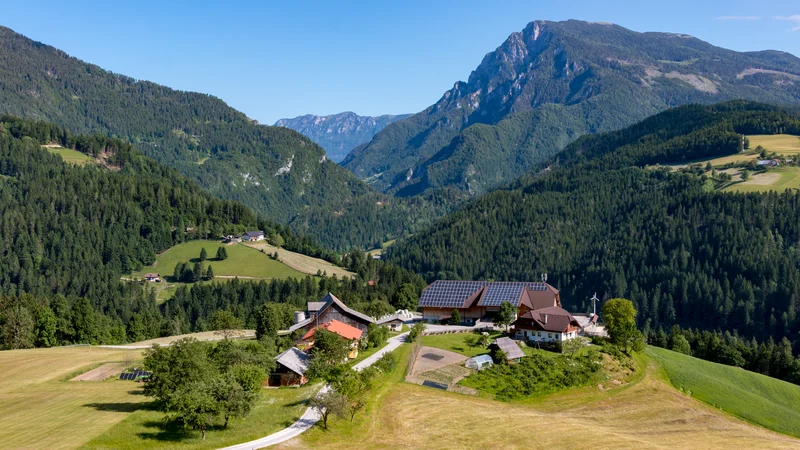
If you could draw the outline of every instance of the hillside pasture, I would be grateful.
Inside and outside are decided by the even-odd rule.
[[[261,242],[242,243],[242,246],[265,252],[267,254],[271,255],[277,252],[279,261],[289,267],[304,274],[315,275],[319,272],[326,273],[328,277],[335,275],[339,278],[352,277],[354,274],[346,269],[335,265],[327,261],[273,246],[266,242],[260,241]]]
[[[147,449],[214,449],[254,440],[277,431],[290,425],[303,414],[311,397],[318,391],[321,385],[307,385],[299,388],[263,389],[260,397],[250,414],[244,419],[232,419],[227,429],[216,427],[210,428],[204,441],[197,432],[185,432],[174,426],[165,426],[162,421],[164,413],[155,409],[150,403],[144,403],[127,417],[112,427],[108,431],[85,444],[82,448],[89,449],[130,450]]]
[[[66,381],[107,363],[130,362],[141,359],[141,352],[137,350],[106,349],[87,346],[5,351],[0,352],[0,372],[2,379],[0,390],[0,448],[8,449],[13,448],[77,448],[121,421],[145,399],[141,394],[141,384],[112,378],[106,381],[88,382],[74,382]]]
[[[746,137],[749,139],[749,148],[754,149],[759,146],[761,146],[769,152],[775,152],[782,155],[792,155],[800,153],[800,136],[784,134],[778,134],[776,135],[751,135]]]
[[[678,353],[659,348],[649,347],[646,353],[663,367],[672,384],[677,388],[690,393],[694,397],[742,419],[782,433],[800,437],[800,386],[756,373],[733,367],[702,360]]]
[[[621,388],[605,391],[592,387],[574,389],[547,396],[530,403],[510,403],[463,395],[400,382],[396,375],[375,390],[365,413],[354,421],[335,420],[327,432],[316,426],[310,432],[277,447],[287,449],[310,448],[352,449],[357,448],[529,448],[624,449],[659,448],[726,448],[737,447],[767,449],[796,448],[800,441],[744,422],[700,402],[668,385],[655,362],[641,357],[643,367],[641,380]],[[396,372],[405,373],[405,367],[401,366]]]
[[[782,192],[788,189],[800,189],[800,167],[793,167],[786,166],[773,169],[763,173],[758,173],[752,174],[749,180],[736,182],[724,188],[723,191],[744,192],[764,192],[773,191]]]
[[[85,154],[75,150],[61,147],[48,146],[45,147],[47,151],[53,154],[59,155],[66,163],[78,165],[86,165],[84,164],[95,162],[93,158]]]
[[[186,338],[192,338],[201,341],[215,341],[223,339],[223,334],[218,331],[205,331],[207,332],[202,332],[179,335],[157,338],[123,345],[119,347],[149,347],[155,344],[162,345],[169,345],[176,341]],[[255,337],[255,330],[242,329],[244,330],[235,330],[232,334],[231,339],[251,339]]]

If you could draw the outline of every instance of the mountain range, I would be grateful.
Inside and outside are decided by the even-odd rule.
[[[639,33],[611,24],[570,20],[563,22],[533,21],[520,32],[512,33],[502,45],[487,55],[465,82],[459,81],[433,105],[403,121],[389,125],[368,143],[355,149],[341,164],[379,190],[403,196],[448,186],[477,195],[501,186],[546,161],[581,135],[623,128],[667,108],[689,103],[713,103],[733,99],[747,99],[787,105],[800,100],[800,59],[779,51],[737,52],[717,47],[688,35],[671,33]]]
[[[55,123],[74,133],[97,133],[131,142],[146,155],[181,172],[218,197],[242,202],[256,212],[316,238],[329,248],[369,247],[425,225],[451,208],[452,200],[435,195],[437,201],[393,199],[377,192],[327,157],[323,149],[307,137],[289,128],[260,125],[214,96],[182,91],[113,73],[70,56],[55,48],[32,40],[0,26],[0,112]]]
[[[374,135],[391,123],[408,118],[411,114],[371,116],[360,116],[352,112],[345,112],[337,114],[320,116],[310,114],[288,119],[280,119],[274,125],[289,128],[299,132],[321,146],[326,152],[329,158],[337,163],[344,159],[352,149],[371,140]]]

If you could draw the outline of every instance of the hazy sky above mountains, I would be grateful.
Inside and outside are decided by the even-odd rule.
[[[690,34],[716,45],[740,51],[775,49],[800,55],[800,4],[795,0],[672,0],[663,2],[575,0],[567,2],[500,0],[406,0],[401,2],[339,1],[240,2],[236,8],[223,8],[224,2],[187,1],[75,2],[30,0],[25,2],[8,2],[0,8],[0,23],[35,40],[60,48],[71,55],[119,73],[181,89],[211,93],[263,123],[308,113],[329,114],[350,110],[363,115],[417,112],[433,103],[458,80],[465,80],[485,55],[501,44],[512,32],[521,30],[529,21],[575,19],[612,22],[637,31],[663,31]]]

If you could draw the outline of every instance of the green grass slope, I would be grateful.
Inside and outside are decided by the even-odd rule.
[[[181,262],[195,263],[199,261],[199,256],[202,248],[206,249],[208,257],[204,263],[205,267],[212,266],[215,276],[233,276],[264,279],[296,277],[302,277],[306,275],[278,261],[272,259],[267,255],[258,250],[242,245],[226,245],[218,241],[204,240],[196,240],[187,242],[177,245],[158,255],[154,265],[145,267],[140,271],[135,272],[133,276],[142,277],[145,273],[156,272],[163,277],[168,277],[172,275],[176,265]],[[218,248],[224,246],[228,254],[228,258],[222,261],[216,260],[215,256]]]
[[[687,392],[696,398],[752,423],[789,435],[800,436],[800,386],[738,368],[710,362],[660,348],[648,347],[646,353],[661,365],[674,386]]]

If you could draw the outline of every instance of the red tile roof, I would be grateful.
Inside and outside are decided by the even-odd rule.
[[[302,339],[306,340],[310,339],[318,328],[323,328],[340,336],[348,340],[355,340],[360,339],[363,333],[360,329],[351,326],[337,320],[333,320],[312,329],[304,335]]]

